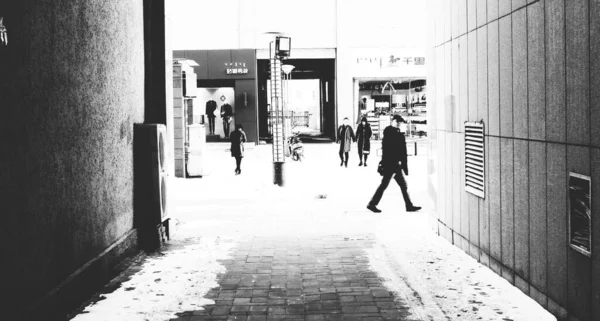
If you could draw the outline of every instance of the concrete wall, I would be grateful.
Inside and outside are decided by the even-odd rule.
[[[518,0],[430,0],[430,9],[433,14],[429,26],[430,43],[429,104],[429,123],[431,127],[431,142],[429,174],[430,192],[436,203],[435,228],[443,236],[522,290],[562,320],[595,320],[600,320],[600,212],[598,205],[600,201],[600,95],[597,88],[600,83],[600,65],[596,58],[600,52],[600,2],[584,0],[548,0],[544,1]],[[568,176],[570,171],[592,176],[592,257],[585,257],[568,246]],[[485,121],[486,143],[486,196],[483,200],[464,191],[464,121]]]
[[[17,321],[16,310],[22,317],[51,290],[56,288],[72,274],[113,245],[117,245],[130,235],[133,227],[133,124],[144,121],[144,55],[143,0],[117,1],[7,1],[0,2],[0,13],[8,30],[9,46],[0,45],[0,199],[3,226],[1,235],[2,259],[1,268],[3,296],[1,305],[3,317]]]

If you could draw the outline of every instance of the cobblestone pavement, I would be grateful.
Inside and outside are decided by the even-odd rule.
[[[365,250],[374,243],[366,236],[362,238],[354,239],[340,237],[303,239],[277,238],[265,238],[257,237],[240,244],[230,259],[223,260],[222,264],[226,267],[227,271],[218,275],[219,286],[210,290],[205,297],[214,300],[214,304],[204,306],[204,310],[183,312],[180,317],[172,320],[183,321],[212,320],[394,320],[413,320],[408,306],[386,288],[377,274],[371,270]]]

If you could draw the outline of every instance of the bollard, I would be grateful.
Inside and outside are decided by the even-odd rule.
[[[415,150],[414,155],[417,156],[417,143],[415,140],[414,145],[414,152]]]

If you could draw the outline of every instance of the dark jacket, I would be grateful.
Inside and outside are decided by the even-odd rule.
[[[357,140],[356,139],[352,127],[348,125],[342,125],[338,127],[337,136],[337,142],[340,143],[340,151],[346,152],[350,152],[352,142]]]
[[[370,139],[372,135],[371,125],[367,122],[363,127],[362,121],[361,123],[358,127],[356,132],[356,136],[357,144],[359,152],[370,152]]]
[[[400,161],[402,170],[408,175],[407,157],[406,142],[404,134],[399,130],[401,129],[391,126],[387,126],[383,132],[382,151],[382,160],[384,171],[396,171],[399,165],[398,164]]]
[[[230,147],[232,157],[243,157],[244,155],[244,148],[243,143],[246,142],[246,137],[245,133],[241,130],[235,130],[230,134],[231,148]]]
[[[229,104],[225,104],[221,106],[221,117],[225,118],[226,117],[232,117],[233,115],[232,106]]]
[[[210,100],[206,102],[206,107],[205,112],[208,118],[215,118],[214,111],[215,111],[217,107],[217,103],[213,100]]]

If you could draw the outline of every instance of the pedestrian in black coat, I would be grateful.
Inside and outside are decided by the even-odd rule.
[[[379,203],[393,176],[401,189],[407,212],[418,211],[421,207],[413,205],[407,190],[407,185],[406,180],[403,174],[408,175],[407,157],[406,142],[404,134],[400,131],[399,126],[400,122],[403,122],[403,118],[399,115],[394,115],[392,119],[392,125],[387,127],[384,131],[382,145],[382,156],[383,176],[382,181],[368,205],[366,208],[376,213],[382,212],[376,207]]]
[[[242,124],[236,124],[236,130],[232,132],[230,136],[231,146],[230,151],[231,149],[231,156],[236,159],[236,167],[235,171],[236,175],[241,174],[241,167],[240,169],[242,159],[244,156],[244,145],[243,145],[246,141],[246,135],[243,130]]]
[[[368,122],[366,117],[363,117],[360,124],[358,126],[356,133],[357,146],[359,157],[359,162],[360,160],[359,166],[363,166],[363,156],[364,158],[364,166],[367,166],[367,159],[370,152],[370,139],[372,135],[371,125]]]
[[[352,128],[349,124],[348,118],[347,117],[343,119],[343,124],[338,128],[337,135],[337,141],[340,145],[339,155],[341,160],[340,166],[345,165],[346,168],[348,164],[349,153],[351,149],[352,142],[356,140],[354,132]]]

